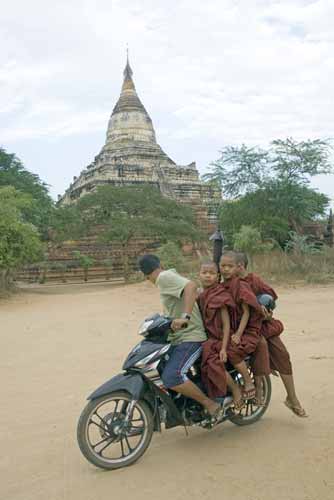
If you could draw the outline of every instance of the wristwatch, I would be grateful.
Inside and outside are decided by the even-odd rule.
[[[187,313],[182,313],[181,318],[184,319],[189,320],[191,319],[191,315]]]

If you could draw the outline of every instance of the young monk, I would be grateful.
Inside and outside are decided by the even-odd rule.
[[[238,277],[238,266],[235,252],[228,252],[222,255],[220,262],[220,271],[224,281],[223,284],[224,289],[230,293],[237,307],[230,310],[231,329],[233,332],[230,345],[228,349],[228,358],[232,364],[241,374],[245,382],[244,391],[244,399],[253,399],[256,394],[255,386],[251,378],[246,365],[244,361],[246,357],[255,351],[260,341],[260,334],[263,318],[262,310],[257,300],[248,283]]]
[[[284,328],[282,322],[273,318],[266,312],[264,312],[266,319],[263,323],[261,333],[267,340],[270,358],[270,365],[272,370],[279,372],[281,378],[287,393],[287,397],[284,403],[294,414],[300,417],[307,417],[306,411],[301,405],[297,397],[295,389],[291,363],[289,353],[279,336],[283,332]],[[238,276],[247,281],[256,296],[263,294],[268,294],[272,296],[275,301],[278,298],[276,292],[257,275],[247,271],[248,263],[247,257],[244,253],[238,252],[236,258],[238,265]]]
[[[240,388],[225,368],[225,364],[227,361],[227,352],[230,339],[230,321],[228,308],[233,310],[236,306],[231,296],[218,281],[220,281],[217,266],[214,262],[206,262],[201,265],[199,276],[203,289],[198,298],[198,301],[202,315],[204,326],[208,336],[208,340],[202,344],[202,356],[201,375],[209,397],[214,398],[225,396],[228,387],[232,393],[235,411],[239,412],[245,405]]]

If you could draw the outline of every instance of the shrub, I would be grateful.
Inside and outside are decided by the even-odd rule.
[[[265,252],[273,249],[273,243],[267,242],[263,242],[262,240],[260,231],[256,228],[248,225],[243,225],[238,233],[235,234],[234,239],[234,250],[241,251],[246,253],[252,256],[256,254]]]
[[[160,259],[165,269],[174,268],[179,272],[185,272],[188,268],[187,261],[183,255],[181,249],[176,243],[172,242],[168,242],[160,247],[156,254]]]
[[[322,252],[321,248],[317,247],[314,243],[310,242],[308,236],[302,235],[292,231],[290,231],[289,234],[290,239],[285,246],[285,250],[289,252],[290,250],[294,255],[310,254],[314,254]]]

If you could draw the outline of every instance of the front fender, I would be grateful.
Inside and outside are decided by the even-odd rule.
[[[126,391],[132,395],[133,399],[139,400],[146,385],[141,375],[137,374],[122,373],[115,376],[103,384],[99,387],[92,393],[88,396],[87,400],[93,400],[101,396],[103,396],[116,391],[122,390]]]

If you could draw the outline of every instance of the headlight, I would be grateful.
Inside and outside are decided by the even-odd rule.
[[[153,323],[155,321],[153,320],[146,320],[148,321],[144,321],[139,328],[139,332],[138,330],[139,335],[143,335]]]

